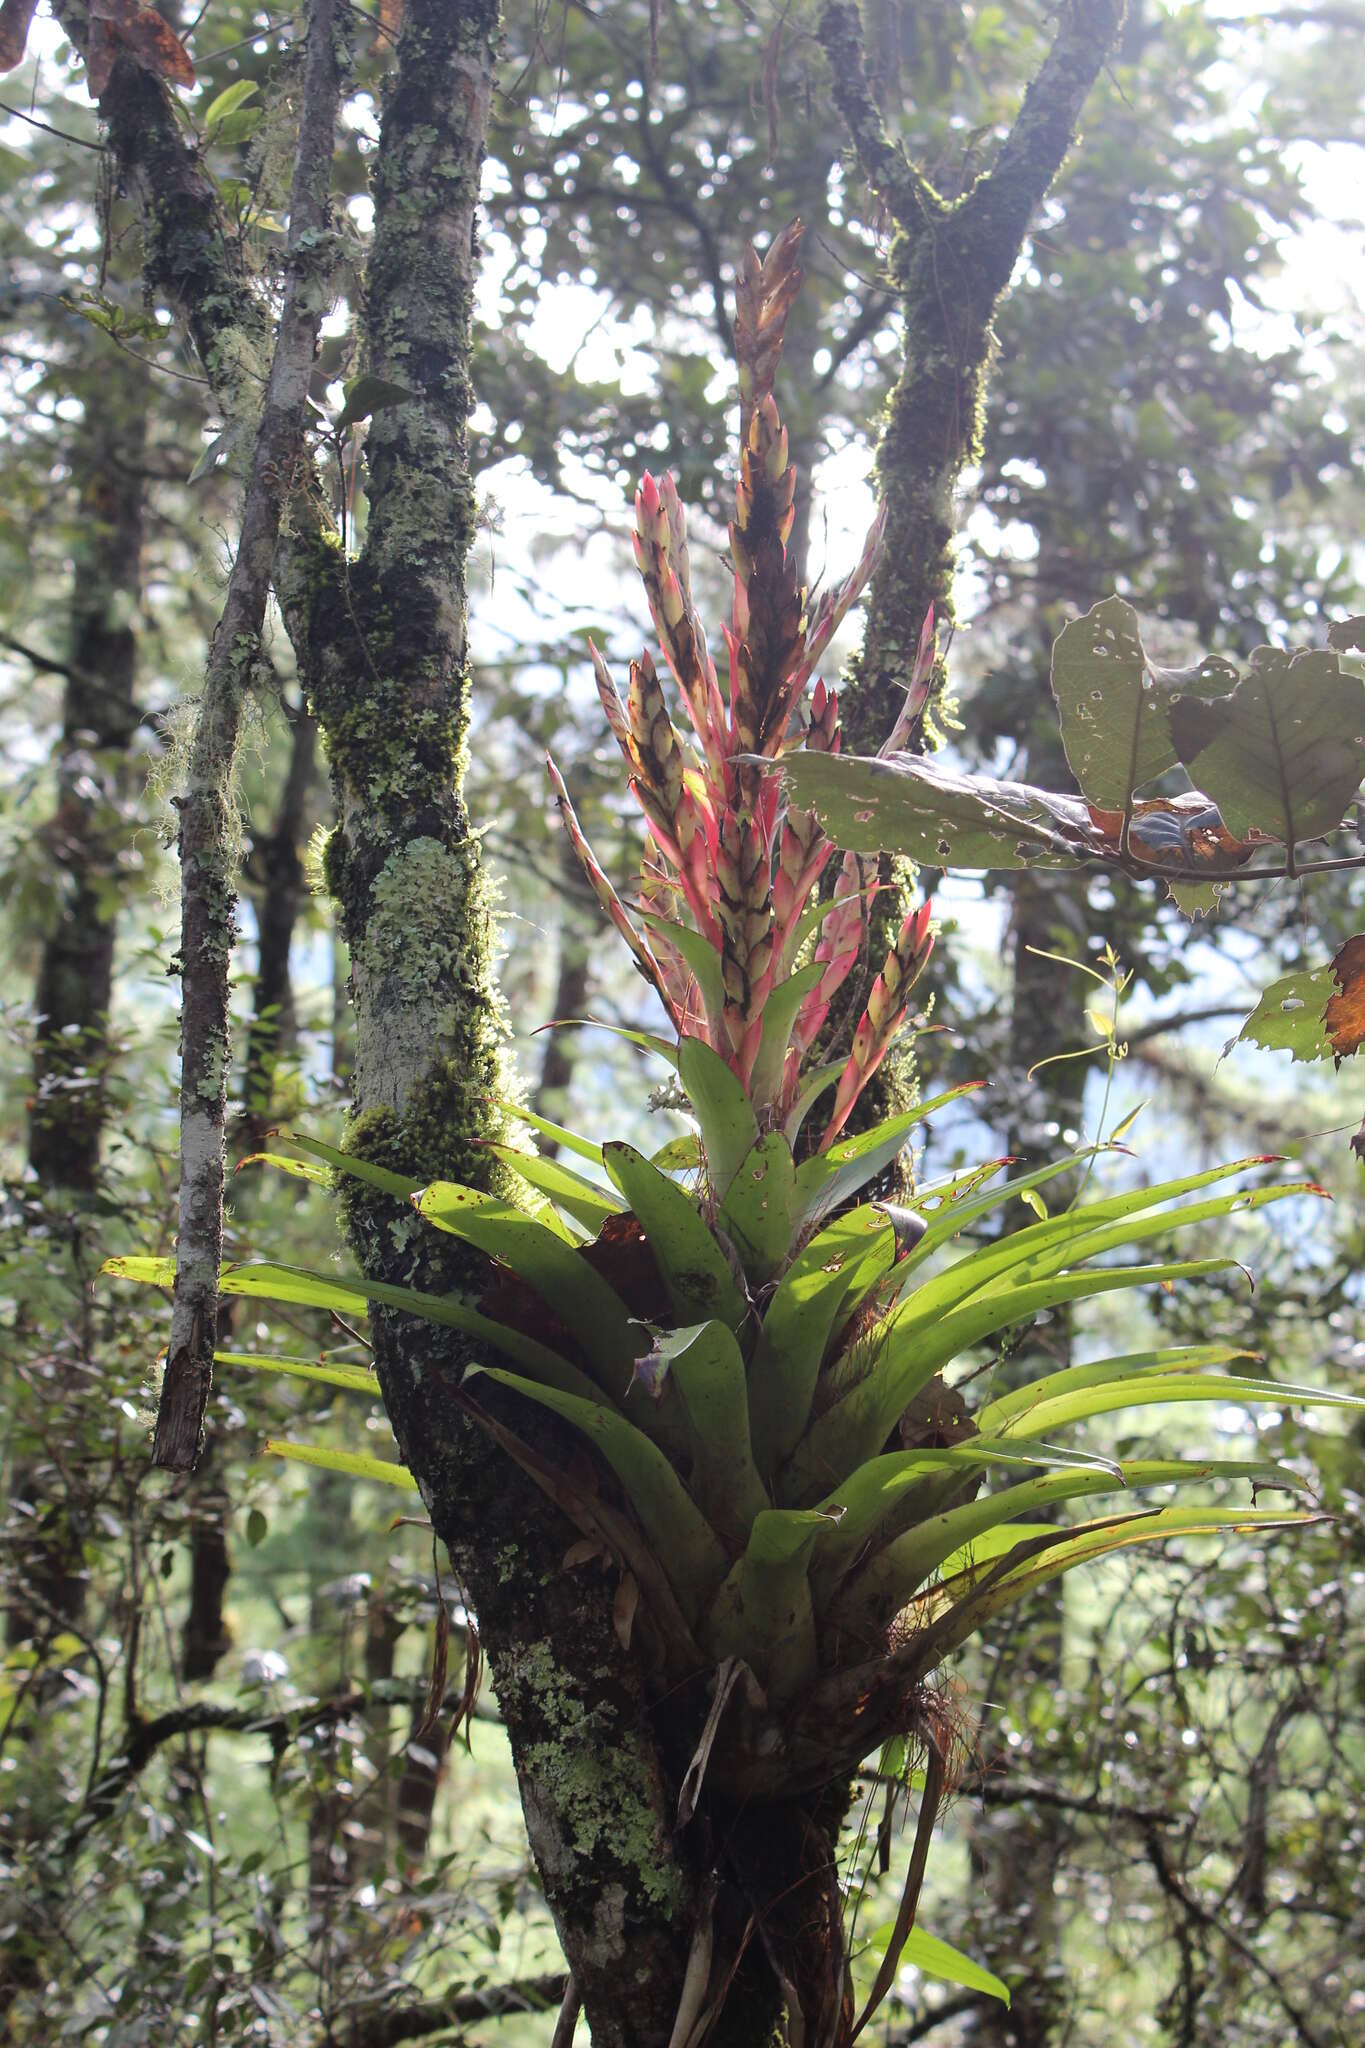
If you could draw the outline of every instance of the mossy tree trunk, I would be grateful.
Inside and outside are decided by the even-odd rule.
[[[913,665],[922,622],[931,605],[940,621],[952,621],[957,488],[964,468],[978,459],[987,374],[995,343],[993,321],[1037,211],[1075,138],[1082,108],[1120,29],[1125,0],[1062,0],[1053,42],[991,167],[954,198],[943,195],[889,136],[865,65],[859,8],[850,0],[829,0],[820,13],[820,36],[833,73],[835,95],[860,167],[894,223],[887,270],[904,322],[904,361],[884,419],[877,466],[878,485],[889,506],[886,551],[871,584],[864,644],[853,666],[844,720],[848,750],[873,754],[894,722]],[[934,687],[941,694],[947,675],[940,661]]]

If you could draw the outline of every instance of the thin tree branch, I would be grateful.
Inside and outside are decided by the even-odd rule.
[[[381,2008],[371,2013],[355,2013],[339,2028],[330,2029],[317,2043],[315,2048],[399,2048],[399,2044],[483,2020],[519,2014],[546,2012],[563,1998],[571,1981],[562,1971],[480,1989],[453,1991],[437,1998]]]
[[[175,802],[180,813],[182,1032],[179,1234],[169,1350],[154,1436],[154,1463],[175,1470],[191,1470],[199,1454],[216,1335],[224,1176],[224,1129],[230,1060],[229,979],[236,901],[230,796],[243,706],[252,684],[282,518],[302,461],[307,392],[333,249],[328,196],[340,84],[335,32],[337,0],[313,0],[309,10],[298,140],[292,180],[283,303],[265,399],[248,475],[238,547],[209,659],[192,742],[185,791]]]

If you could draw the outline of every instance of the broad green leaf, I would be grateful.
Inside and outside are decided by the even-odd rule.
[[[1104,600],[1062,630],[1052,649],[1051,679],[1067,760],[1080,788],[1093,805],[1115,811],[1127,811],[1137,790],[1175,765],[1178,758],[1166,719],[1167,705],[1175,692],[1200,697],[1225,694],[1238,682],[1234,664],[1214,655],[1184,673],[1157,668],[1149,661],[1142,644],[1138,616],[1131,606],[1116,596]]]
[[[287,1357],[214,1351],[215,1364],[279,1374],[319,1384],[325,1384],[363,1393],[373,1399],[379,1397],[379,1384],[375,1373],[361,1368],[340,1366]]]
[[[1324,1013],[1328,1000],[1337,992],[1330,963],[1315,970],[1301,969],[1277,979],[1264,990],[1257,1004],[1237,1034],[1234,1043],[1250,1043],[1266,1050],[1290,1050],[1293,1060],[1309,1062],[1331,1057],[1333,1050],[1325,1028]]]
[[[760,1470],[768,1475],[790,1455],[807,1425],[819,1369],[830,1339],[840,1321],[890,1267],[895,1254],[894,1230],[873,1206],[864,1206],[836,1219],[808,1243],[790,1265],[768,1303],[749,1374],[749,1396],[754,1447]]]
[[[456,1295],[436,1295],[388,1283],[336,1281],[304,1270],[269,1263],[228,1263],[220,1269],[219,1290],[222,1294],[281,1301],[328,1310],[350,1318],[368,1318],[371,1302],[458,1330],[487,1344],[490,1350],[510,1358],[548,1384],[584,1398],[601,1401],[604,1397],[588,1376],[545,1344],[497,1323]],[[100,1270],[112,1276],[158,1286],[173,1287],[176,1263],[174,1257],[130,1256],[107,1260]]]
[[[720,1208],[717,1221],[738,1250],[751,1286],[767,1282],[785,1259],[793,1237],[796,1172],[791,1149],[782,1132],[772,1131],[759,1140],[736,1171]]]
[[[219,121],[211,139],[222,147],[237,147],[249,140],[257,132],[265,118],[264,109],[246,108],[227,115]]]
[[[680,1396],[687,1422],[692,1462],[690,1489],[711,1525],[732,1542],[744,1539],[755,1517],[773,1506],[758,1474],[751,1447],[745,1364],[734,1335],[722,1321],[711,1320],[660,1336],[655,1345]]]
[[[776,1099],[781,1087],[787,1051],[797,1012],[806,996],[819,982],[824,972],[823,963],[814,962],[794,973],[771,990],[764,1005],[760,1044],[750,1079],[750,1095],[756,1103],[769,1103]]]
[[[678,1073],[697,1116],[712,1194],[719,1200],[724,1196],[737,1169],[758,1139],[757,1123],[747,1090],[720,1055],[699,1039],[683,1037],[677,1049]]]
[[[689,1622],[694,1625],[727,1573],[725,1551],[665,1455],[641,1431],[610,1407],[587,1402],[496,1368],[486,1368],[490,1376],[565,1418],[593,1442],[614,1472],[640,1522]]]
[[[342,1474],[353,1479],[378,1481],[409,1491],[417,1491],[417,1482],[405,1466],[366,1455],[282,1440],[266,1439],[264,1451],[285,1459]]]
[[[986,1968],[940,1938],[924,1930],[912,1928],[905,1937],[901,1951],[901,1964],[913,1966],[926,1976],[990,1996],[1010,2006],[1010,1992],[1005,1983]]]
[[[341,432],[360,423],[377,411],[410,403],[418,396],[411,388],[371,373],[364,373],[346,384],[344,405],[334,424],[335,431]]]
[[[1240,839],[1258,829],[1290,845],[1335,831],[1365,772],[1365,681],[1342,672],[1335,651],[1254,650],[1249,671],[1231,695],[1206,702],[1189,693],[1172,699],[1168,725],[1180,758],[1196,785],[1217,804],[1227,828]]]
[[[243,79],[235,82],[219,93],[210,102],[203,114],[203,129],[206,139],[210,139],[216,130],[227,117],[257,94],[259,87],[256,82]]]
[[[717,1318],[738,1331],[748,1314],[746,1299],[715,1237],[699,1211],[697,1200],[631,1146],[611,1141],[602,1148],[605,1168],[638,1219],[659,1267],[674,1314],[687,1324]]]
[[[570,1169],[557,1160],[537,1153],[524,1152],[512,1146],[490,1142],[484,1148],[509,1166],[534,1188],[596,1236],[609,1217],[621,1213],[621,1205],[599,1185]]]
[[[975,1417],[978,1429],[990,1436],[1027,1414],[1042,1402],[1078,1389],[1148,1373],[1173,1374],[1193,1372],[1239,1359],[1254,1360],[1258,1355],[1237,1347],[1207,1343],[1199,1346],[1161,1348],[1110,1357],[1055,1371],[984,1404]]]
[[[1030,866],[1071,866],[1095,847],[1099,840],[1085,802],[1027,785],[960,773],[930,759],[902,756],[886,760],[828,754],[801,749],[783,757],[780,767],[793,803],[815,811],[826,833],[843,849],[861,854],[900,853],[932,868],[997,869]]]
[[[695,1132],[687,1132],[668,1141],[650,1156],[650,1163],[664,1171],[673,1172],[694,1170],[702,1165],[701,1141]]]
[[[615,1399],[623,1401],[632,1383],[636,1359],[646,1347],[644,1335],[614,1291],[579,1252],[544,1225],[506,1203],[455,1183],[435,1182],[413,1198],[415,1207],[426,1220],[484,1251],[529,1284],[563,1322],[581,1348],[594,1378]]]
[[[796,1173],[794,1221],[803,1228],[839,1207],[887,1169],[903,1151],[911,1130],[943,1106],[979,1089],[983,1084],[971,1081],[950,1089],[909,1111],[881,1123],[869,1131],[835,1143],[827,1153],[806,1159]]]
[[[715,1657],[742,1656],[753,1669],[777,1707],[796,1696],[816,1673],[817,1645],[808,1573],[809,1558],[818,1540],[835,1526],[834,1518],[824,1512],[769,1510],[756,1516],[746,1550],[720,1588],[705,1624],[705,1643]]]

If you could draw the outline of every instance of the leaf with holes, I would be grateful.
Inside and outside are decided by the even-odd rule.
[[[1217,805],[1227,829],[1242,840],[1258,829],[1291,846],[1335,830],[1365,771],[1365,680],[1343,673],[1335,651],[1289,652],[1264,647],[1254,651],[1249,671],[1231,695],[1207,702],[1189,693],[1172,699],[1168,724],[1179,756],[1192,779]]]

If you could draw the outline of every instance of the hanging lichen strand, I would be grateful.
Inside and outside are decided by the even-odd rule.
[[[694,737],[679,734],[648,650],[633,664],[625,702],[594,647],[598,691],[650,832],[636,925],[592,855],[553,762],[549,768],[561,813],[593,888],[684,1039],[698,1039],[721,1054],[749,1093],[761,1130],[789,1123],[801,1094],[803,1061],[863,946],[876,869],[847,857],[809,962],[794,975],[794,964],[822,915],[807,905],[834,848],[810,812],[783,807],[780,782],[766,767],[791,747],[839,750],[838,696],[812,677],[839,624],[865,587],[879,556],[884,519],[877,516],[855,570],[810,612],[787,546],[793,525],[796,478],[773,394],[786,317],[802,278],[796,262],[803,227],[796,221],[774,240],[763,260],[750,248],[739,281],[734,333],[740,392],[741,452],[730,544],[735,577],[725,696],[692,598],[684,512],[672,478],[644,476],[636,496],[635,555],[664,657],[681,697]],[[907,916],[858,1025],[818,1149],[833,1143],[904,1018],[909,994],[932,949],[928,904]],[[915,687],[933,664],[933,635],[926,621]]]

